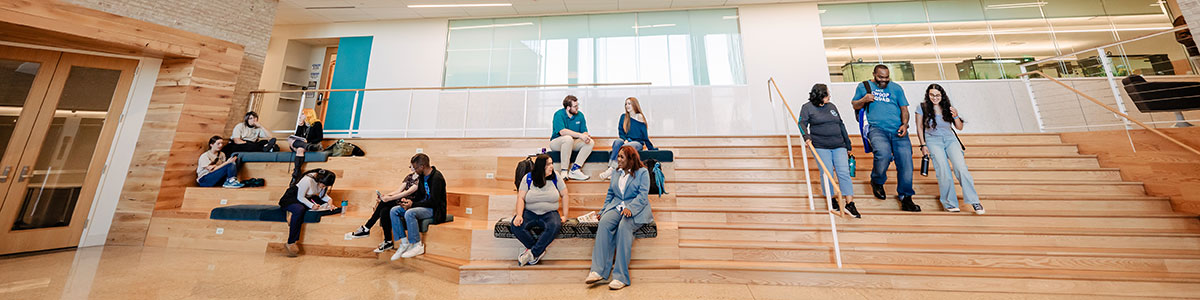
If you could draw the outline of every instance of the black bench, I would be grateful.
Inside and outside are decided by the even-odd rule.
[[[577,238],[594,239],[598,228],[598,222],[574,222],[570,220],[563,224],[556,236],[556,239],[573,238]],[[494,228],[494,238],[515,238],[515,236],[511,231],[511,218],[498,220]],[[657,227],[655,222],[651,222],[643,225],[634,231],[634,238],[653,238],[657,237]],[[539,235],[544,228],[538,227],[532,227],[531,230],[535,236]]]
[[[668,150],[644,150],[638,152],[641,160],[654,159],[661,163],[673,162],[674,158],[673,152]],[[611,155],[611,151],[593,151],[585,162],[592,163],[602,162],[603,163],[607,163]],[[551,151],[547,153],[555,163],[560,162],[560,151]],[[579,152],[572,152],[571,161],[575,160]]]
[[[254,162],[294,162],[295,154],[294,152],[236,152],[233,153],[239,157],[239,162],[245,163]],[[305,162],[323,162],[327,161],[328,153],[324,152],[306,152],[305,158]]]
[[[1155,112],[1167,112],[1200,109],[1200,82],[1148,82],[1139,74],[1122,79],[1122,85],[1140,112],[1144,113]]]
[[[210,213],[210,219],[223,220],[246,221],[256,221],[287,222],[287,218],[286,211],[282,209],[277,205],[258,205],[244,204],[242,205],[234,205],[219,207],[212,209]],[[321,217],[340,213],[340,209],[334,211],[312,212],[306,213],[304,223],[319,223]],[[419,222],[420,232],[427,232],[428,228],[432,223],[433,219],[421,219]],[[452,222],[454,219],[454,215],[446,214],[446,222]]]

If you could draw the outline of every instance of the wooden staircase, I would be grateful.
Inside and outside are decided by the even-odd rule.
[[[927,178],[914,173],[915,202],[926,211],[918,213],[901,212],[894,197],[879,201],[869,194],[871,155],[854,148],[858,163],[854,184],[862,219],[837,219],[844,268],[833,265],[833,244],[823,197],[815,196],[816,207],[809,207],[804,174],[813,177],[813,193],[819,195],[815,161],[805,170],[796,145],[795,168],[790,168],[786,143],[783,136],[721,137],[655,137],[658,147],[676,152],[676,162],[664,165],[668,195],[650,197],[660,237],[635,241],[632,269],[635,282],[706,282],[1011,292],[1015,291],[1085,295],[1192,297],[1200,293],[1200,222],[1196,216],[1172,212],[1168,198],[1147,195],[1142,183],[1123,180],[1119,169],[1102,167],[1096,156],[1079,154],[1077,145],[1063,143],[1057,134],[989,134],[961,136],[968,146],[967,160],[988,215],[942,212],[934,173]],[[329,162],[308,164],[306,168],[328,168],[340,174],[333,198],[350,200],[349,213],[306,225],[302,246],[311,254],[375,258],[370,251],[380,240],[378,232],[367,239],[344,240],[342,235],[363,223],[376,190],[393,190],[407,171],[408,157],[420,147],[450,181],[450,212],[456,215],[456,222],[433,226],[425,236],[428,254],[402,262],[414,269],[462,284],[508,284],[582,281],[590,262],[592,240],[568,239],[555,241],[545,261],[538,266],[517,267],[514,259],[522,248],[516,240],[492,238],[494,221],[512,215],[516,199],[512,184],[514,162],[545,145],[546,139],[516,139],[356,140],[371,156],[355,158],[331,158]],[[276,202],[290,172],[289,164],[248,164],[241,176],[267,178],[268,187],[251,189],[188,188],[182,207],[156,211],[147,245],[253,251],[279,251],[287,224],[208,220],[206,211],[221,205]],[[607,181],[569,182],[572,217],[601,207]],[[584,171],[596,177],[606,166],[590,163]],[[889,172],[888,195],[895,195],[895,170]]]

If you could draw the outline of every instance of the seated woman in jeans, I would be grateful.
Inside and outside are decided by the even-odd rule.
[[[855,206],[853,196],[853,184],[850,174],[848,153],[852,148],[852,144],[836,106],[831,102],[827,86],[823,84],[815,84],[810,91],[809,102],[802,106],[800,113],[798,126],[804,134],[804,138],[811,141],[824,166],[834,168],[833,172],[821,168],[822,174],[829,173],[837,177],[838,186],[847,203],[846,211],[857,218],[862,218]],[[832,184],[826,180],[824,175],[821,175],[822,189],[822,196],[829,192],[827,187]],[[839,210],[838,199],[833,200],[831,210]]]
[[[923,154],[931,156],[940,192],[940,201],[947,212],[959,212],[958,201],[954,185],[954,178],[957,177],[962,186],[963,192],[963,201],[971,205],[976,214],[984,214],[985,210],[980,202],[974,186],[973,178],[969,172],[965,161],[963,149],[954,130],[961,130],[965,122],[959,117],[957,109],[951,106],[950,100],[943,87],[937,84],[931,84],[927,89],[924,101],[915,114],[921,125],[917,127],[917,134],[922,142],[920,147]]]
[[[624,146],[630,146],[639,151],[643,149],[658,150],[652,144],[648,137],[648,130],[647,121],[641,110],[637,97],[630,97],[625,100],[625,113],[621,115],[619,119],[621,123],[618,127],[619,138],[614,141],[610,155],[609,168],[600,175],[601,180],[609,179],[618,167],[617,157],[620,149]]]
[[[200,155],[198,160],[197,177],[197,182],[200,187],[211,187],[222,186],[226,188],[240,188],[244,186],[237,178],[238,169],[236,156],[226,159],[226,155],[220,151],[225,145],[224,140],[219,136],[212,136],[209,142],[210,149]]]
[[[613,290],[618,290],[630,284],[629,269],[634,231],[644,225],[654,221],[648,199],[649,179],[649,172],[641,161],[637,151],[632,146],[625,146],[619,149],[618,164],[619,168],[610,184],[602,210],[598,213],[600,217],[593,250],[590,272],[584,282],[590,284],[612,277],[608,287]]]
[[[540,153],[535,160],[533,170],[526,175],[519,188],[518,197],[516,204],[516,214],[512,220],[511,231],[515,236],[526,248],[517,258],[520,266],[537,264],[545,256],[547,247],[554,239],[569,212],[569,200],[566,182],[558,178],[554,171],[554,166],[549,155]],[[533,226],[544,228],[539,236],[534,237],[530,230]],[[562,211],[561,215],[557,210],[561,203]]]
[[[302,174],[295,184],[290,186],[279,201],[279,206],[292,214],[288,221],[289,233],[285,249],[290,257],[298,255],[299,248],[296,243],[300,237],[300,233],[306,213],[311,210],[316,211],[334,211],[332,200],[328,194],[336,179],[336,175],[331,171],[320,169],[313,169]]]

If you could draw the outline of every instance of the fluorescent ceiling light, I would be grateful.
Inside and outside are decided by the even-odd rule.
[[[733,19],[738,19],[738,16],[723,16],[722,19],[728,20]]]
[[[1030,8],[1041,7],[1046,5],[1049,3],[1041,1],[1036,2],[1021,3],[1005,4],[998,4],[988,5],[985,9],[1007,9]]]
[[[451,27],[450,30],[460,30],[471,29],[492,28],[507,27],[522,26],[533,25],[533,22],[526,22],[522,23],[515,23],[497,24],[481,25],[471,26]]]
[[[966,32],[957,32],[937,33],[932,35],[937,37],[958,36],[985,36],[989,34],[1000,35],[1029,34],[1048,34],[1052,31],[1038,30],[1040,31],[1030,31],[1026,29],[1012,30],[997,30],[990,33],[986,31]],[[1108,32],[1115,31],[1119,32],[1128,31],[1148,31],[1169,30],[1175,27],[1147,27],[1145,28],[1129,28],[1107,29],[1091,29],[1069,30],[1054,30],[1053,33],[1077,33]],[[931,35],[927,33],[919,34],[878,35],[878,38],[900,38],[929,37]],[[851,37],[825,37],[824,40],[845,40],[868,39],[874,39],[877,37],[871,36],[855,36]]]
[[[315,10],[334,9],[350,9],[357,8],[354,6],[318,6],[316,7],[305,7],[305,9],[310,10]]]
[[[442,8],[465,7],[509,7],[513,5],[510,3],[481,3],[477,4],[429,4],[411,5],[407,5],[408,8]]]
[[[649,28],[668,27],[673,27],[677,25],[675,24],[657,24],[653,25],[633,26],[632,28],[638,29],[643,28]]]

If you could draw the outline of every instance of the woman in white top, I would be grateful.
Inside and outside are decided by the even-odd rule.
[[[537,264],[544,257],[547,247],[555,238],[561,226],[569,212],[569,196],[565,180],[560,180],[554,172],[554,166],[548,154],[539,154],[535,160],[533,170],[526,175],[519,188],[516,212],[510,230],[515,236],[526,248],[517,258],[520,266]],[[543,229],[539,236],[535,237],[530,229],[534,227],[539,227]],[[557,210],[561,204],[562,214]]]
[[[633,147],[623,146],[618,155],[618,170],[611,181],[602,210],[598,214],[600,218],[596,235],[590,272],[584,282],[590,284],[595,283],[611,276],[610,289],[617,290],[630,284],[629,267],[632,244],[634,237],[633,232],[645,224],[654,222],[648,199],[649,182],[649,172],[641,161],[637,151]]]
[[[236,156],[230,157],[226,160],[226,155],[220,151],[224,145],[224,140],[219,136],[212,136],[209,143],[210,149],[200,155],[198,160],[197,175],[197,182],[200,187],[211,187],[222,186],[226,188],[240,188],[244,186],[237,178],[238,169]]]
[[[304,173],[298,181],[287,190],[279,202],[280,207],[292,214],[288,222],[289,228],[289,233],[286,248],[288,255],[293,257],[297,255],[299,250],[296,243],[300,236],[300,231],[306,214],[309,210],[320,211],[335,211],[328,193],[336,179],[336,175],[330,171],[322,169],[314,169]]]
[[[226,146],[222,151],[228,156],[236,152],[273,152],[278,150],[276,143],[276,139],[271,136],[270,131],[259,122],[258,114],[254,112],[249,112],[245,114],[243,122],[238,123],[233,130],[231,138],[232,143]]]

